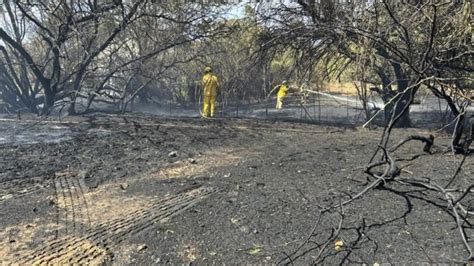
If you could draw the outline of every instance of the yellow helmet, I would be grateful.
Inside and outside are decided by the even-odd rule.
[[[212,70],[212,68],[210,67],[205,67],[204,70],[204,72],[208,73],[206,72],[211,72]]]

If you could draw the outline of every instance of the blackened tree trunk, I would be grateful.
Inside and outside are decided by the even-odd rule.
[[[390,100],[396,95],[393,90],[392,92],[391,86],[391,82],[392,83],[390,79],[381,68],[378,71],[378,76],[379,76],[382,83],[382,88],[381,90],[377,89],[377,93],[379,94],[383,101],[385,105],[384,112],[384,119],[386,125],[390,119],[394,105],[394,102]]]
[[[55,101],[55,94],[51,88],[45,87],[44,90],[45,95],[44,99],[44,103],[41,115],[48,115],[51,111],[54,105]]]
[[[395,127],[411,127],[411,122],[409,113],[409,109],[404,112],[404,110],[407,104],[411,104],[410,98],[411,98],[412,89],[408,89],[408,80],[406,76],[401,69],[400,65],[397,63],[392,63],[392,67],[395,73],[397,89],[392,91],[392,81],[389,76],[385,73],[384,69],[379,69],[377,73],[381,81],[383,86],[382,90],[377,90],[383,101],[385,105],[384,111],[384,115],[385,123],[388,123],[392,118],[402,114],[402,115],[395,125]]]
[[[406,106],[411,104],[411,96],[413,88],[408,88],[408,81],[407,77],[404,72],[403,72],[399,63],[392,63],[395,74],[397,81],[397,96],[394,100],[394,107],[395,117],[402,113]],[[408,109],[400,118],[395,125],[395,127],[411,127],[411,122],[410,117],[409,106]]]

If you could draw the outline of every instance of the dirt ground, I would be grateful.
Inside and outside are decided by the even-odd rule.
[[[94,264],[217,263],[256,263],[275,264],[282,261],[307,239],[317,219],[320,207],[332,205],[364,188],[366,180],[363,170],[378,142],[382,131],[269,121],[236,119],[161,118],[136,114],[120,115],[95,114],[81,117],[51,118],[36,124],[25,118],[12,122],[15,118],[3,117],[0,122],[0,198],[0,261],[4,264],[14,263],[25,264],[89,263]],[[339,248],[332,242],[324,255],[324,263],[451,263],[468,257],[452,217],[447,212],[443,199],[422,189],[391,183],[368,193],[345,208]],[[446,151],[450,137],[441,132],[430,132],[419,129],[397,129],[392,139],[394,144],[411,134],[435,134],[434,154],[423,154],[421,143],[409,143],[396,152],[398,164],[405,168],[401,175],[429,178],[442,184],[448,182],[461,158]],[[319,252],[318,245],[330,237],[331,230],[339,224],[339,214],[333,213],[323,217],[310,240],[301,250],[305,252],[295,263],[310,263]],[[469,156],[457,182],[471,184],[474,180],[474,162]],[[466,230],[472,245],[474,230]]]

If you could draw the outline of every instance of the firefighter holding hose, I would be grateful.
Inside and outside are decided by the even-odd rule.
[[[283,105],[283,99],[288,91],[289,89],[287,85],[287,81],[285,80],[280,85],[276,85],[278,86],[274,89],[278,88],[277,96],[276,109],[282,109]]]
[[[285,79],[282,83],[274,87],[274,89],[270,92],[269,96],[273,91],[278,90],[277,95],[276,107],[274,107],[278,110],[282,109],[283,105],[283,100],[285,97],[287,93],[298,93],[298,88],[292,87],[289,86],[287,81]]]

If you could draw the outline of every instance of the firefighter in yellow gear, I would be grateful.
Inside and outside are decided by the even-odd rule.
[[[204,75],[202,79],[203,95],[203,102],[202,111],[201,115],[205,117],[214,117],[215,109],[215,102],[217,93],[218,85],[219,87],[218,79],[212,72],[212,68],[206,67],[204,70]]]
[[[287,81],[283,81],[279,86],[279,91],[278,89],[277,96],[276,109],[282,109],[283,103],[282,101],[289,89],[287,85]]]

